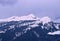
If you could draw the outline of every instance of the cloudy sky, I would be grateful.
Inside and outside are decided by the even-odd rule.
[[[0,0],[0,18],[5,18],[13,16],[20,16],[27,15],[31,13],[32,13],[36,16],[41,17],[48,16],[52,18],[60,18],[60,0]]]

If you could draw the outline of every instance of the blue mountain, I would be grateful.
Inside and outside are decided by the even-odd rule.
[[[55,21],[54,21],[48,17],[39,18],[34,16],[35,15],[31,14],[30,15],[18,17],[19,16],[15,16],[8,18],[4,19],[0,19],[0,41],[60,41],[60,23]]]

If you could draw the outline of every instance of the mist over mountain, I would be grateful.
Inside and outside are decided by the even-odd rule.
[[[0,0],[0,18],[7,18],[13,16],[20,16],[27,15],[31,13],[32,13],[37,16],[41,18],[42,17],[48,16],[54,19],[57,19],[60,15],[60,0]]]

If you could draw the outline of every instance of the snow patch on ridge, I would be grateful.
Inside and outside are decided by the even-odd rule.
[[[54,32],[50,32],[47,34],[52,35],[60,35],[60,31],[56,31]]]
[[[44,24],[52,21],[49,17],[44,17],[39,20]]]

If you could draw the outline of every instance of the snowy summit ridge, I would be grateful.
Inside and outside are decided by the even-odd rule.
[[[22,17],[17,16],[13,16],[9,18],[4,19],[0,19],[0,22],[4,22],[15,21],[26,20],[38,20],[42,22],[43,22],[43,24],[47,23],[51,21],[52,20],[48,17],[39,18],[33,15],[34,14],[30,14],[26,16],[20,16]]]
[[[40,18],[34,16],[33,14],[30,14],[26,16],[20,16],[22,17],[17,16],[13,16],[9,18],[4,19],[0,19],[0,22],[4,22],[15,21],[26,20],[36,20]]]
[[[40,21],[44,23],[43,24],[47,23],[52,21],[51,18],[50,18],[47,16],[40,19]]]

